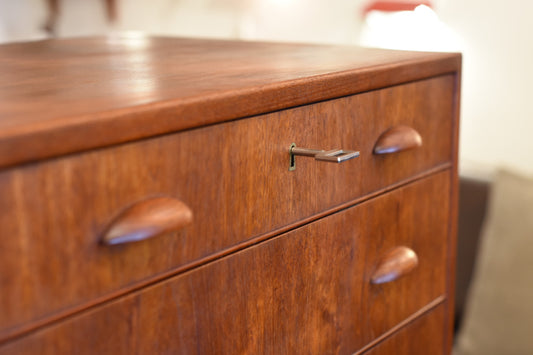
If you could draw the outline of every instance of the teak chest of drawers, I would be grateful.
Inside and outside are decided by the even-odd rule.
[[[457,54],[402,52],[351,47],[241,42],[123,36],[50,41],[5,45],[0,47],[0,354],[159,354],[443,354],[450,353],[457,187],[457,139],[461,57]],[[352,158],[339,164],[322,160]]]

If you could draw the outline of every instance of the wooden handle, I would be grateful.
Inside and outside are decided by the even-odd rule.
[[[167,197],[156,197],[137,202],[120,213],[113,221],[107,229],[102,238],[102,243],[106,245],[111,245],[129,243],[143,240],[155,237],[161,234],[179,230],[192,222],[193,215],[189,207],[179,200]]]
[[[392,250],[382,258],[372,276],[371,281],[372,284],[380,284],[393,281],[407,274],[417,267],[418,263],[418,258],[415,252],[411,249],[403,245]]]
[[[413,128],[406,126],[397,126],[389,129],[382,134],[378,139],[374,147],[373,152],[375,154],[388,154],[395,153],[412,149],[422,146],[422,139],[419,133]]]

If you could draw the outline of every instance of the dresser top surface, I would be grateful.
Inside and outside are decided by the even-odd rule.
[[[392,51],[344,46],[267,43],[209,40],[122,35],[111,37],[51,40],[3,45],[0,49],[0,167],[115,144],[166,133],[268,112],[457,71],[460,67],[460,54]]]

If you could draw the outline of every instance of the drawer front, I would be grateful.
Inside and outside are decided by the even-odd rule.
[[[39,322],[53,315],[64,314],[89,302],[97,302],[125,289],[178,270],[217,252],[222,252],[243,242],[297,222],[450,161],[454,77],[450,75],[204,128],[30,165],[0,173],[0,227],[4,235],[8,235],[0,252],[0,288],[9,291],[0,293],[0,337],[31,321]],[[422,147],[403,152],[377,156],[372,153],[377,140],[388,128],[404,125],[416,129],[423,139]],[[293,142],[302,147],[331,149],[336,147],[361,151],[360,157],[338,164],[320,162],[308,157],[295,157],[296,170],[290,171],[289,147]],[[175,225],[157,219],[159,215],[145,205],[146,199],[156,196],[175,199],[178,206],[171,206],[170,216],[181,213],[181,207],[192,213],[192,219]],[[109,246],[99,244],[111,224],[114,231],[135,228],[130,234],[135,237],[151,229],[165,233],[161,236],[140,242]],[[111,222],[131,206],[135,209],[118,226]],[[146,224],[139,227],[138,218]]]
[[[445,307],[442,305],[431,312],[423,316],[391,336],[378,345],[367,352],[364,352],[365,355],[427,355],[429,354],[434,355],[445,354],[445,345],[443,325],[445,320]]]
[[[70,353],[158,353],[208,354],[225,353],[254,354],[289,354],[293,353],[328,354],[350,354],[384,333],[426,305],[445,294],[445,261],[448,224],[449,172],[442,172],[284,234],[132,294],[121,298],[6,344],[0,350],[1,354],[31,354],[37,349],[43,354]],[[370,284],[381,255],[398,246],[410,247],[418,256],[418,266],[396,280],[376,285]]]

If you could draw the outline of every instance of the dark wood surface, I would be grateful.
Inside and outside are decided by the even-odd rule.
[[[457,71],[462,58],[456,54],[390,51],[352,47],[239,42],[224,41],[116,36],[118,37],[53,40],[0,46],[0,167],[161,134],[272,111]]]
[[[367,352],[363,354],[368,355],[440,355],[448,354],[445,349],[445,338],[442,331],[442,325],[446,316],[446,310],[444,306],[440,306],[433,311],[416,320]]]
[[[0,314],[1,338],[5,338],[48,321],[48,317],[63,317],[90,304],[94,304],[204,262],[215,254],[228,253],[302,223],[318,214],[340,208],[367,195],[434,169],[449,168],[451,137],[441,133],[451,130],[453,76],[444,76],[431,79],[204,128],[30,165],[0,173],[0,227],[9,236],[3,243],[0,270],[16,270],[2,273],[2,285],[11,292],[0,294],[0,303],[5,311]],[[160,194],[181,200],[192,210],[194,221],[178,231],[151,240],[113,248],[101,246],[100,240],[118,214],[132,204]],[[401,124],[415,126],[427,143],[419,149],[385,156],[373,156],[372,150],[378,137],[390,127]],[[339,148],[361,150],[360,157],[341,164],[331,164],[300,157],[295,171],[289,171],[289,147],[293,141],[299,145],[326,149]]]
[[[0,45],[0,229],[4,236],[0,256],[0,298],[0,353],[118,353],[179,351],[193,353],[351,353],[355,351],[412,352],[421,314],[427,349],[451,350],[457,193],[457,161],[461,55],[413,53],[349,47],[118,36]],[[336,148],[360,151],[360,157],[338,165],[300,157],[295,171],[289,171],[291,145],[328,150]],[[407,247],[417,255],[418,263],[395,268],[410,271],[388,283],[372,283],[372,277],[396,248]],[[394,127],[410,127],[421,135],[422,147],[411,137],[393,134],[392,145],[416,149],[381,155],[372,154],[377,141]],[[158,236],[143,241],[110,246],[101,242],[111,230],[114,236]],[[173,204],[154,203],[163,196]]]
[[[371,209],[375,205],[369,204],[365,218],[375,220],[366,234],[372,236],[365,252],[365,262],[367,266],[365,274],[370,285],[366,303],[361,305],[365,312],[372,314],[372,319],[365,325],[375,338],[388,329],[438,296],[443,295],[447,296],[446,281],[447,276],[446,263],[448,252],[444,242],[449,235],[450,227],[447,223],[449,219],[449,198],[450,178],[449,173],[440,173],[430,180],[422,180],[417,191],[411,193],[424,195],[411,200],[406,191],[393,203],[389,203],[380,209]],[[418,267],[403,277],[388,283],[378,284],[371,284],[371,278],[384,256],[399,246],[404,246],[413,250],[418,256]],[[422,295],[428,287],[442,290],[439,295],[434,294],[430,299]],[[382,327],[378,320],[385,319],[388,327]],[[410,300],[410,297],[426,299],[422,302]],[[410,302],[418,303],[418,307],[411,308]],[[397,312],[403,313],[401,317],[396,317]],[[383,200],[387,199],[388,194],[383,196]]]
[[[224,353],[257,354],[282,354],[299,353],[322,354],[351,354],[430,304],[441,304],[445,291],[446,271],[445,267],[446,249],[442,247],[448,235],[448,198],[450,175],[447,170],[287,233],[120,299],[108,303],[4,345],[0,350],[0,354],[21,354],[96,353],[103,354],[158,353],[217,354]],[[374,285],[369,281],[382,255],[402,244],[416,250],[419,257],[419,267],[402,278],[386,284]],[[409,334],[409,350],[418,339],[424,339],[431,349],[442,348],[442,315],[421,335]],[[438,200],[442,208],[433,208]],[[425,333],[436,338],[424,338]]]

